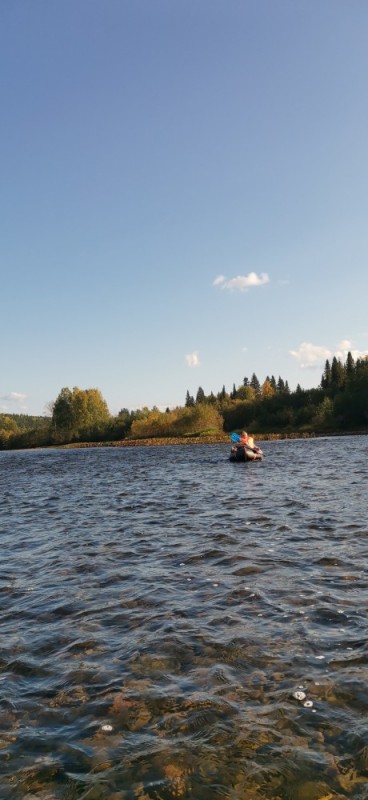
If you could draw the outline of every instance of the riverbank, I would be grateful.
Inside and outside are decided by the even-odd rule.
[[[108,447],[128,447],[181,445],[181,446],[197,444],[212,444],[229,443],[229,436],[209,436],[207,437],[185,437],[181,438],[177,437],[139,439],[128,439],[113,441],[78,443],[73,443],[57,446],[63,449],[73,448]]]
[[[200,444],[230,444],[230,434],[219,434],[217,435],[203,436],[169,437],[138,439],[126,439],[114,441],[90,442],[82,442],[57,445],[58,448],[67,449],[74,448],[119,447],[174,446],[180,446]],[[368,435],[368,430],[362,431],[316,432],[299,432],[281,433],[253,434],[256,441],[273,441],[332,437]]]

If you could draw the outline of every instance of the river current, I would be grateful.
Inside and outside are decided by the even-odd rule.
[[[0,635],[0,797],[4,800],[173,800],[368,800],[368,673],[367,612],[368,517],[367,512],[368,436],[261,442],[266,458],[258,463],[229,463],[230,445],[214,445],[22,451],[0,453]]]

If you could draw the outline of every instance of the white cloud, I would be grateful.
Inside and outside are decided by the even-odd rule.
[[[331,360],[334,356],[343,363],[345,363],[348,353],[351,352],[353,359],[363,358],[367,355],[367,351],[361,351],[353,349],[351,340],[345,339],[338,344],[337,348],[334,352],[323,345],[315,345],[304,342],[300,344],[297,350],[290,350],[289,353],[298,361],[301,368],[316,368],[323,365],[327,359]]]
[[[188,366],[192,368],[194,367],[198,367],[200,366],[200,362],[198,352],[194,351],[193,353],[187,354],[185,355],[185,359]]]
[[[354,360],[358,359],[363,358],[367,355],[367,351],[361,351],[354,349],[351,341],[346,339],[345,339],[340,342],[336,351],[334,355],[343,362],[345,362],[349,351],[350,352]]]
[[[27,396],[26,394],[17,392],[10,392],[10,393],[1,397],[0,396],[0,400],[8,402],[9,401],[11,402],[22,403],[26,400]]]
[[[26,394],[18,392],[11,392],[5,395],[0,396],[0,413],[22,413],[26,412],[25,402],[27,398]]]
[[[304,342],[299,345],[298,350],[290,350],[289,353],[298,361],[301,368],[319,368],[327,359],[331,358],[332,354],[330,350],[325,346],[315,345],[311,343]]]
[[[213,286],[221,286],[222,289],[236,290],[243,291],[253,287],[261,286],[269,283],[270,279],[267,273],[262,273],[258,276],[255,272],[251,272],[247,275],[234,277],[235,278],[227,279],[223,275],[219,275],[213,282]]]

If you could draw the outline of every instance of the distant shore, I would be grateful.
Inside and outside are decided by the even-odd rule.
[[[90,442],[81,442],[58,445],[53,445],[59,449],[84,448],[109,447],[138,447],[161,446],[178,446],[208,444],[226,444],[231,445],[230,434],[218,434],[220,435],[203,436],[167,437],[140,439],[126,439],[114,441]],[[305,432],[254,434],[255,441],[274,441],[319,438],[324,438],[348,436],[363,435],[368,435],[368,430],[359,431],[331,432]]]

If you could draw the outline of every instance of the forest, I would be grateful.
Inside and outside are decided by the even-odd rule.
[[[63,387],[51,407],[50,416],[29,416],[25,414],[0,414],[0,449],[4,450],[88,443],[113,443],[134,441],[197,438],[201,440],[225,440],[230,432],[246,429],[258,438],[323,435],[355,432],[368,433],[368,356],[355,360],[349,352],[345,363],[335,357],[331,362],[327,361],[318,387],[305,390],[298,386],[291,392],[287,381],[269,374],[261,384],[255,373],[228,392],[224,386],[215,394],[206,395],[201,386],[194,397],[187,391],[183,406],[161,412],[157,407],[132,410],[123,407],[116,416],[111,415],[100,390],[95,388],[84,389]]]

